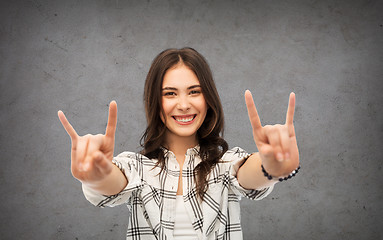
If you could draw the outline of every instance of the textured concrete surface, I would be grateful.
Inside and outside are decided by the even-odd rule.
[[[82,195],[80,184],[70,173],[70,140],[57,118],[57,110],[63,109],[79,134],[102,133],[106,125],[108,104],[113,98],[118,103],[119,117],[116,141],[116,153],[126,150],[139,151],[139,140],[145,126],[142,98],[144,80],[153,57],[165,48],[191,46],[200,51],[211,64],[224,107],[227,125],[225,137],[231,146],[240,146],[249,151],[257,151],[252,139],[243,96],[245,89],[252,89],[263,124],[283,123],[289,92],[294,91],[297,97],[295,123],[303,171],[294,179],[277,185],[270,197],[258,202],[241,201],[244,239],[382,239],[382,197],[383,65],[383,1],[136,1],[18,0],[0,2],[0,123],[1,156],[0,180],[1,186],[0,239],[125,239],[128,211],[126,207],[99,209],[89,204]]]

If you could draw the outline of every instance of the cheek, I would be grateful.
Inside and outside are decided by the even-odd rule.
[[[160,113],[160,117],[161,121],[165,124],[165,120],[164,119],[163,114]]]
[[[202,98],[199,104],[199,107],[202,114],[206,115],[208,107],[208,106],[204,98]]]
[[[165,124],[164,115],[163,111],[164,112],[166,112],[165,109],[165,102],[163,98],[161,101],[161,103],[162,111],[159,112],[161,121]]]
[[[165,115],[166,118],[168,114],[169,114],[171,110],[171,102],[170,102],[165,99],[163,99],[162,102],[162,106],[163,112]],[[161,113],[161,117],[160,115],[162,121],[164,122],[164,117]]]

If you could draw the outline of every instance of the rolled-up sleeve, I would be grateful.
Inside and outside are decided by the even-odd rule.
[[[233,192],[237,195],[246,197],[253,200],[260,200],[264,198],[271,193],[274,187],[268,187],[260,190],[248,189],[243,188],[239,183],[237,177],[237,172],[240,167],[251,155],[244,150],[238,147],[234,147],[226,152],[222,158],[222,160],[226,162],[230,162],[230,183],[232,187]]]
[[[113,158],[112,162],[117,166],[126,177],[128,181],[127,186],[119,193],[115,195],[109,196],[103,195],[83,184],[82,187],[85,198],[94,205],[100,207],[106,207],[104,206],[112,207],[126,203],[132,195],[132,192],[139,190],[142,186],[142,178],[140,175],[139,166],[141,162],[137,161],[136,154],[131,152],[124,152]]]

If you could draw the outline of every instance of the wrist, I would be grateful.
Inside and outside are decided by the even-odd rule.
[[[285,181],[292,178],[293,177],[297,174],[301,167],[300,165],[294,170],[289,174],[284,176],[281,176],[277,177],[273,176],[267,172],[262,163],[261,165],[262,173],[263,173],[265,177],[269,180],[276,180],[280,182]]]
[[[84,182],[82,183],[93,189],[101,194],[111,196],[119,193],[125,188],[127,184],[127,180],[125,176],[119,168],[114,164],[112,164],[112,168],[111,172],[106,175],[101,179],[96,181],[88,182]]]

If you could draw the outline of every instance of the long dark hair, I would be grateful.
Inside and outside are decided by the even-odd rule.
[[[165,140],[166,127],[162,121],[160,116],[165,114],[162,107],[162,88],[163,78],[167,70],[181,62],[195,73],[199,81],[208,108],[205,120],[197,132],[200,149],[199,154],[202,161],[196,166],[194,175],[197,193],[201,199],[208,188],[207,177],[211,170],[220,160],[222,156],[228,149],[228,144],[222,137],[224,129],[224,118],[222,106],[220,100],[212,75],[209,65],[203,56],[195,50],[191,48],[184,48],[180,49],[168,49],[160,53],[153,61],[146,78],[144,94],[144,99],[147,123],[147,127],[141,139],[142,153],[149,158],[154,158],[158,159],[157,165],[161,166],[161,172],[164,168],[165,164],[164,152],[161,147]]]

